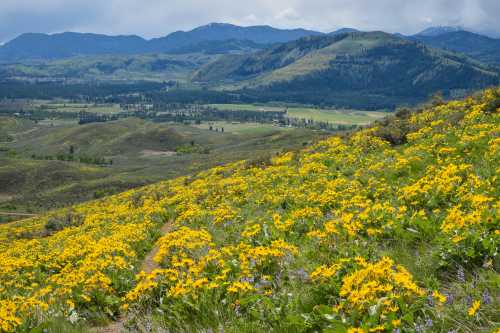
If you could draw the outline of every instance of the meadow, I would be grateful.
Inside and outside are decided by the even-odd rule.
[[[0,329],[6,332],[81,331],[101,325],[109,332],[108,322],[117,320],[130,331],[209,332],[338,332],[357,333],[380,332],[500,332],[498,259],[500,192],[499,174],[500,156],[500,89],[490,89],[474,97],[403,112],[350,135],[332,136],[297,151],[283,152],[266,161],[242,161],[215,167],[191,176],[176,178],[94,201],[51,212],[39,217],[0,226]],[[141,271],[142,260],[153,249],[156,268],[147,272]]]

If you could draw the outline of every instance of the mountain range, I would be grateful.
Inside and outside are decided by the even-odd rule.
[[[127,36],[112,36],[84,33],[67,32],[49,35],[37,33],[29,33],[23,34],[0,47],[0,62],[16,62],[28,60],[51,60],[76,56],[101,55],[107,54],[120,55],[161,53],[177,53],[187,50],[191,52],[207,47],[207,42],[216,42],[234,40],[240,41],[223,50],[227,52],[232,51],[240,51],[242,44],[246,44],[243,49],[250,47],[259,49],[268,44],[287,42],[311,35],[320,35],[320,32],[301,29],[284,30],[266,26],[239,27],[235,25],[220,23],[212,23],[186,32],[178,31],[164,37],[147,40],[135,35]],[[208,47],[214,49],[213,45]]]
[[[453,95],[499,83],[500,63],[500,40],[453,27],[433,27],[411,36],[381,32],[364,32],[351,28],[345,28],[329,33],[300,29],[279,29],[267,26],[241,27],[229,24],[213,23],[185,32],[175,32],[165,37],[147,40],[137,36],[112,36],[66,32],[58,34],[24,34],[0,47],[0,79],[16,79],[32,81],[65,80],[80,82],[107,81],[174,81],[207,88],[211,90],[236,92],[253,100],[283,101],[315,104],[319,100],[330,105],[348,105],[356,107],[380,107],[380,101],[391,106],[404,102],[412,103],[424,99],[438,90]]]
[[[352,28],[343,28],[328,34],[304,29],[279,29],[268,26],[256,26],[244,27],[223,23],[212,23],[187,31],[180,31],[174,32],[164,37],[147,40],[141,37],[133,35],[125,36],[113,36],[85,33],[68,32],[53,34],[29,33],[23,34],[0,47],[0,63],[26,62],[35,60],[42,61],[67,58],[77,56],[118,55],[130,55],[168,53],[172,54],[193,53],[223,54],[230,53],[246,53],[263,49],[277,43],[285,43],[309,36],[334,35],[345,33],[359,32]],[[430,46],[463,53],[482,62],[493,65],[500,65],[500,39],[498,39],[467,31],[459,27],[431,27],[411,36],[407,36],[400,34],[394,34],[398,37],[418,41]]]

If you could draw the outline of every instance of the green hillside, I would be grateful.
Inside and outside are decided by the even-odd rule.
[[[127,55],[80,56],[48,61],[35,61],[18,64],[4,65],[0,66],[0,72],[5,78],[30,80],[37,79],[61,79],[66,78],[81,81],[101,80],[106,81],[158,81],[171,80],[186,81],[196,69],[214,59],[215,55],[196,53],[169,55],[161,54]]]
[[[310,37],[287,43],[250,55],[224,56],[206,65],[195,73],[193,81],[213,85],[216,81],[219,89],[232,90],[269,99],[306,102],[321,99],[327,104],[344,104],[352,96],[374,103],[383,98],[386,104],[401,102],[414,102],[422,99],[439,90],[453,95],[464,91],[497,84],[499,79],[498,71],[461,55],[427,47],[421,44],[381,32],[352,33],[329,36]]]
[[[0,327],[7,332],[159,331],[164,332],[305,332],[365,333],[426,332],[497,333],[500,326],[499,269],[500,138],[500,89],[496,88],[463,100],[429,105],[412,111],[402,110],[392,117],[349,135],[333,136],[295,151],[280,154],[265,163],[245,161],[218,166],[188,177],[182,177],[52,212],[33,218],[0,226]]]

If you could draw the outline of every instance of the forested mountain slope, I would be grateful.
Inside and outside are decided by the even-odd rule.
[[[461,55],[428,47],[423,44],[380,32],[355,32],[329,36],[313,36],[283,44],[249,55],[230,55],[222,57],[204,66],[194,76],[192,80],[214,86],[214,81],[224,90],[241,90],[246,93],[283,100],[307,103],[320,99],[332,104],[342,104],[351,103],[345,95],[366,99],[368,104],[383,101],[387,104],[391,102],[410,102],[427,97],[438,90],[454,95],[458,90],[477,89],[497,84],[499,79],[498,70]]]
[[[0,226],[0,326],[3,331],[27,332],[32,328],[69,331],[78,323],[88,325],[121,315],[133,330],[162,327],[171,332],[213,331],[236,332],[450,332],[494,332],[499,326],[498,244],[500,235],[498,214],[500,202],[500,89],[492,89],[472,98],[422,108],[413,112],[402,110],[394,117],[345,137],[334,136],[297,152],[282,154],[263,164],[236,163],[211,169],[189,178],[183,177],[48,214],[38,218]],[[157,243],[155,260],[162,267],[147,274],[138,272],[143,256]],[[159,239],[159,230],[166,223],[170,231]]]

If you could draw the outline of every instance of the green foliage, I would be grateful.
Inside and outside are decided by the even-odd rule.
[[[78,226],[83,223],[84,217],[79,215],[75,215],[72,211],[68,211],[67,213],[61,216],[54,216],[49,218],[45,224],[44,228],[47,234],[51,234],[58,231],[62,230],[67,227],[74,226]]]

